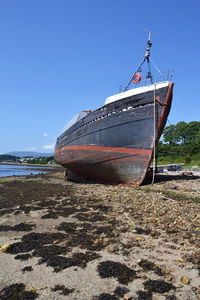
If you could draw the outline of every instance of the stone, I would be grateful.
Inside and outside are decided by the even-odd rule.
[[[190,284],[190,279],[188,277],[184,276],[181,277],[181,282],[185,285],[186,285]]]
[[[7,250],[12,246],[9,244],[4,244],[0,249],[1,252],[7,252]]]
[[[113,253],[117,251],[118,249],[119,248],[115,245],[109,245],[106,249],[108,253]]]
[[[123,296],[123,300],[129,300],[133,299],[133,296],[130,294],[128,293]]]

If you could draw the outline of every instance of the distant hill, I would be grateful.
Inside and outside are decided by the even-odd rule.
[[[36,157],[34,158],[41,157],[49,157],[55,155],[52,153],[44,153],[29,151],[14,151],[12,152],[6,153],[7,155],[11,155],[19,157]]]
[[[4,155],[0,155],[0,162],[18,162],[20,158],[21,157],[17,157],[12,155],[6,154],[2,154]],[[47,159],[46,157],[45,159]]]

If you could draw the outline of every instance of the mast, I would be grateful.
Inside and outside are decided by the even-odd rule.
[[[146,48],[146,52],[143,59],[142,60],[140,64],[131,78],[127,84],[124,90],[125,91],[126,91],[131,83],[134,79],[135,75],[141,72],[141,68],[144,63],[147,62],[148,66],[148,71],[146,77],[146,79],[149,79],[152,85],[153,81],[153,78],[151,70],[150,61],[150,49],[152,45],[151,38],[153,32],[146,30],[145,30],[148,34],[148,38]]]

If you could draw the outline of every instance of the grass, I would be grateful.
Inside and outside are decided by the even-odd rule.
[[[197,158],[193,157],[178,157],[174,158],[166,157],[161,157],[159,158],[158,156],[157,164],[160,165],[169,164],[184,163],[185,165],[185,167],[189,167],[196,166],[200,167],[200,160],[197,156]]]
[[[159,187],[154,186],[150,185],[145,185],[147,186],[142,186],[138,188],[144,191],[149,192],[162,193],[162,195],[168,198],[178,201],[190,201],[198,203],[200,203],[200,198],[199,196],[195,196],[188,194],[175,191],[168,190],[164,189],[162,189]]]
[[[51,177],[59,179],[65,179],[65,170],[63,170],[61,169],[60,171],[51,173],[48,175]]]
[[[42,180],[42,179],[38,177],[36,178],[25,178],[23,175],[22,177],[18,176],[12,176],[8,177],[0,178],[0,184],[1,184],[13,181],[22,181],[20,182],[34,181],[41,182]]]

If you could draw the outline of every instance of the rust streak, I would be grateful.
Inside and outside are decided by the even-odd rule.
[[[142,155],[151,155],[152,151],[151,149],[137,149],[127,148],[113,147],[95,146],[77,145],[79,146],[65,146],[56,150],[55,152],[56,154],[62,151],[67,150],[82,150],[99,151],[104,151],[113,152],[126,153]]]

